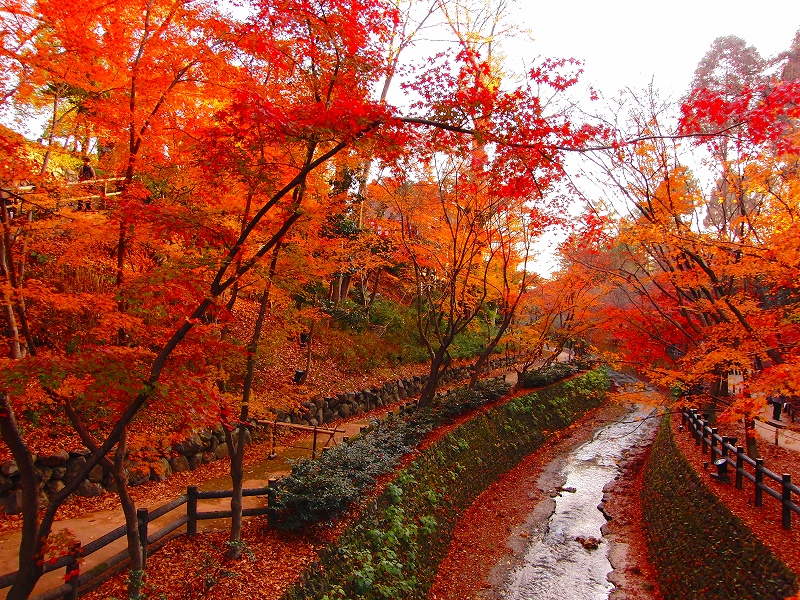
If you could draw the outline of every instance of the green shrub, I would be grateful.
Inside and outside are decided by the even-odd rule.
[[[294,464],[291,475],[279,481],[273,506],[273,518],[279,526],[291,529],[310,523],[333,518],[345,510],[379,476],[393,470],[400,458],[412,450],[429,431],[447,419],[499,398],[511,388],[503,381],[490,380],[482,383],[474,390],[460,388],[445,396],[437,403],[426,410],[409,413],[400,418],[389,421],[374,421],[369,431],[345,444],[341,444],[325,452],[319,460],[303,459]]]
[[[507,395],[512,386],[503,380],[493,379],[480,381],[474,390],[465,387],[459,388],[442,397],[437,409],[444,418],[451,418]]]
[[[608,379],[604,371],[596,370],[579,377],[513,400],[477,414],[426,449],[387,486],[385,492],[363,512],[358,521],[349,526],[337,542],[320,554],[320,563],[308,571],[297,585],[286,593],[285,600],[325,599],[329,600],[391,598],[396,600],[425,598],[448,548],[453,531],[461,515],[487,486],[547,440],[545,432],[565,427],[584,411],[600,404],[608,387]]]
[[[522,388],[536,388],[551,384],[567,377],[575,371],[570,365],[562,363],[553,363],[535,371],[526,371],[519,374],[518,386]]]
[[[328,450],[317,460],[303,459],[294,464],[291,475],[279,481],[273,506],[273,515],[279,526],[290,529],[299,527],[309,523],[333,518],[346,509],[378,476],[392,471],[401,457],[410,451],[430,429],[430,424],[417,423],[409,419],[399,419],[385,422],[373,422],[371,431],[358,437],[346,444],[341,444]]]
[[[477,384],[476,389],[487,402],[493,402],[503,397],[508,394],[511,388],[511,384],[507,383],[503,377],[500,377],[491,379],[481,380]]]

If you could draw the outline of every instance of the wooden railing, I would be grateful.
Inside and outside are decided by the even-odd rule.
[[[199,491],[196,486],[189,486],[185,494],[151,511],[146,508],[137,509],[137,518],[143,561],[145,566],[149,547],[185,525],[187,535],[196,535],[198,521],[222,518],[230,518],[232,514],[231,510],[211,511],[198,511],[198,500],[231,498],[233,494],[232,490],[216,491]],[[85,573],[80,573],[80,560],[98,551],[126,535],[126,525],[122,525],[86,545],[77,547],[70,553],[48,562],[43,569],[45,573],[65,569],[65,583],[44,593],[33,596],[29,600],[55,600],[60,598],[77,599],[79,589],[102,577],[110,570],[127,561],[129,557],[127,548],[110,557]],[[273,488],[277,479],[271,478],[267,487],[243,490],[243,496],[267,496],[267,507],[246,508],[242,510],[243,516],[267,515],[274,498]],[[154,532],[149,533],[149,523],[179,508],[186,505],[186,513]],[[0,589],[10,587],[17,575],[17,571],[0,576]]]
[[[82,195],[68,197],[67,201],[77,201],[80,205],[86,200],[87,207],[92,200],[104,201],[107,198],[121,195],[122,191],[109,191],[109,184],[114,184],[125,180],[127,178],[121,177],[115,177],[111,178],[92,179],[75,182],[71,182],[67,184],[68,187],[75,186],[86,186],[91,193]]]
[[[743,489],[743,483],[745,479],[755,485],[755,507],[762,507],[764,494],[780,502],[782,507],[782,528],[790,531],[792,524],[792,512],[800,514],[800,508],[795,499],[800,499],[800,488],[791,482],[791,474],[778,475],[765,467],[763,458],[753,459],[747,456],[742,446],[735,446],[737,438],[719,435],[717,428],[710,426],[707,420],[694,409],[682,411],[681,428],[688,426],[697,446],[702,446],[702,454],[709,453],[710,463],[718,471],[711,476],[720,481],[726,483],[730,481],[728,470],[729,466],[733,468],[736,489]],[[770,480],[778,484],[777,488],[769,485]]]

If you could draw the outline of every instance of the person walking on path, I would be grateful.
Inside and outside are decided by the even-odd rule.
[[[83,165],[79,173],[79,181],[83,182],[95,179],[96,174],[90,163],[90,158],[87,156],[83,156]],[[77,208],[78,212],[84,209],[83,198],[79,198]],[[87,197],[86,201],[85,210],[87,211],[91,210],[91,199]],[[86,190],[92,190],[87,185]]]

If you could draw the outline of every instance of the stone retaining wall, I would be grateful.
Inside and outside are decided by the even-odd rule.
[[[274,411],[280,421],[313,426],[331,423],[339,419],[354,416],[419,395],[428,376],[414,376],[389,382],[380,387],[341,393],[331,397],[316,396],[302,403],[302,408],[292,412]],[[212,430],[199,431],[184,441],[167,448],[155,464],[142,465],[130,464],[128,484],[133,487],[151,481],[162,481],[173,473],[195,469],[199,466],[229,456],[222,425]],[[81,449],[70,452],[63,450],[50,455],[34,456],[34,464],[41,482],[39,501],[42,508],[47,504],[49,495],[60,491],[68,480],[84,466],[90,450]],[[21,513],[22,494],[17,465],[13,459],[0,464],[0,509],[9,514]],[[97,496],[116,488],[110,473],[98,464],[74,493],[80,496]],[[441,376],[440,383],[462,380],[471,376],[470,366],[450,368]],[[491,360],[486,369],[492,370],[516,363],[514,358]],[[250,435],[248,430],[246,443]]]

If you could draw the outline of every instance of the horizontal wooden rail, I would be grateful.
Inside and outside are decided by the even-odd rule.
[[[143,548],[158,542],[186,524],[188,533],[196,532],[196,521],[232,517],[232,511],[204,511],[190,510],[192,500],[232,498],[233,490],[213,491],[199,491],[194,487],[189,487],[186,494],[152,510],[140,509],[139,513],[147,516],[144,529],[151,522],[186,504],[188,512],[152,533],[148,533]],[[54,600],[72,595],[77,587],[82,587],[129,559],[127,547],[86,572],[76,576],[72,581],[32,597],[29,600]],[[80,548],[80,558],[84,558],[125,536],[127,531],[126,525],[121,525]],[[75,555],[64,555],[44,565],[45,574],[65,567],[69,573],[77,566]],[[268,496],[270,487],[242,489],[243,497],[258,496]],[[0,576],[0,590],[12,586],[17,575],[17,571]],[[255,516],[268,514],[269,506],[243,509],[242,516]]]
[[[225,490],[221,491],[197,491],[197,499],[217,499],[232,498],[233,493],[232,490]],[[242,496],[247,497],[251,496],[266,495],[269,489],[267,486],[260,488],[242,489]]]
[[[800,505],[794,501],[793,496],[800,498],[800,488],[791,481],[791,473],[778,475],[765,467],[763,459],[753,459],[745,454],[743,446],[735,446],[736,439],[719,435],[716,428],[710,426],[695,408],[682,411],[682,427],[687,425],[695,440],[695,444],[702,447],[702,454],[709,453],[710,463],[718,469],[717,479],[723,480],[721,473],[731,466],[735,477],[735,487],[743,490],[743,481],[747,480],[754,485],[754,504],[758,507],[762,506],[764,493],[781,503],[782,511],[782,527],[790,531],[792,524],[792,513],[800,514]],[[769,480],[779,484],[780,490],[768,484]],[[753,467],[754,472],[750,473],[745,466]]]
[[[257,423],[263,426],[278,426],[308,431],[315,431],[319,433],[346,433],[346,430],[342,429],[330,429],[323,426],[315,426],[296,424],[279,421],[258,420]]]
[[[197,520],[209,520],[223,518],[230,518],[233,513],[229,510],[221,510],[217,511],[206,511],[198,512],[196,516]],[[251,508],[242,510],[242,516],[255,516],[268,514],[270,509],[267,507],[262,507],[260,508]]]
[[[156,519],[179,507],[187,502],[187,495],[183,495],[168,503],[160,507],[150,511],[150,520]]]
[[[88,185],[99,183],[123,181],[127,178],[124,177],[115,177],[111,178],[95,178],[79,181],[73,182],[69,182],[65,185],[69,186]]]

